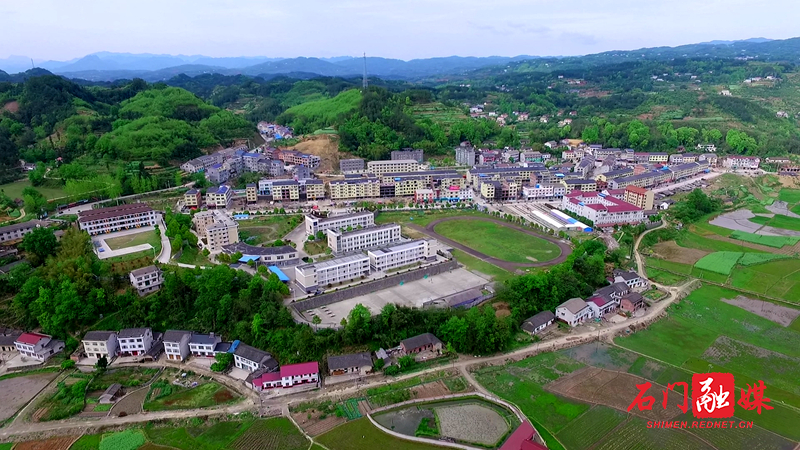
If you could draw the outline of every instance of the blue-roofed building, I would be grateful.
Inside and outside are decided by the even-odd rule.
[[[239,262],[245,263],[252,260],[257,264],[261,264],[271,266],[284,266],[295,265],[299,263],[299,255],[296,249],[290,246],[266,247],[258,247],[246,244],[242,242],[237,242],[222,247],[222,251],[227,254],[241,253],[243,255]]]
[[[276,266],[270,266],[269,265],[268,270],[273,273],[276,274],[281,282],[288,283],[290,280],[288,276]]]

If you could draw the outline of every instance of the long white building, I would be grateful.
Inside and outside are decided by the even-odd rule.
[[[644,211],[640,208],[610,195],[594,192],[583,192],[575,190],[563,197],[561,204],[561,208],[592,221],[595,228],[606,227],[611,227],[615,225],[638,224],[645,220]]]
[[[328,245],[334,253],[338,254],[351,252],[388,245],[397,242],[401,239],[401,225],[393,224],[382,225],[344,232],[333,230],[328,230],[327,235]]]
[[[367,172],[380,175],[387,173],[415,172],[420,170],[420,166],[419,162],[413,159],[406,160],[395,160],[371,161],[367,163]]]
[[[348,227],[355,228],[359,227],[366,228],[374,225],[374,213],[367,211],[356,213],[336,216],[325,218],[321,218],[309,215],[305,216],[306,231],[307,235],[315,235],[318,231],[337,230],[345,229]]]
[[[324,261],[317,263],[295,266],[296,284],[307,292],[313,292],[319,288],[338,283],[347,282],[362,276],[368,276],[370,269],[370,261],[369,257],[363,254],[357,254]]]
[[[426,260],[429,256],[429,246],[427,240],[418,240],[387,247],[371,250],[367,252],[370,262],[371,270],[376,271],[382,271],[405,266],[421,261]]]
[[[135,203],[110,207],[78,212],[78,220],[79,228],[86,231],[91,235],[97,235],[147,226],[156,226],[158,218],[154,210],[146,204],[142,203]]]

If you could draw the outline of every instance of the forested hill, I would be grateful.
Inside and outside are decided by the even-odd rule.
[[[32,76],[20,82],[0,82],[0,178],[19,176],[10,168],[19,166],[18,160],[52,162],[59,157],[66,163],[86,155],[96,160],[115,161],[150,161],[165,165],[174,160],[185,160],[201,154],[201,149],[230,142],[234,138],[251,137],[256,128],[244,118],[210,104],[186,90],[161,84],[150,85],[141,80],[122,82],[106,87],[87,87],[51,74]]]

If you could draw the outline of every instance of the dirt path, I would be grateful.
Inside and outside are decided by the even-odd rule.
[[[500,220],[482,217],[466,216],[455,216],[436,220],[424,227],[413,224],[407,225],[411,228],[428,235],[468,254],[491,264],[512,272],[519,268],[551,266],[565,261],[572,251],[570,245],[555,238],[539,234],[530,230]],[[531,236],[548,241],[559,247],[561,254],[556,258],[548,261],[533,263],[515,263],[488,256],[467,246],[445,237],[434,231],[435,226],[443,222],[452,220],[477,220],[496,223],[524,233]]]

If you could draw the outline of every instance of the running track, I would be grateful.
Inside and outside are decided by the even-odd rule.
[[[433,221],[424,228],[415,224],[409,224],[410,227],[462,251],[482,260],[512,272],[520,268],[549,266],[564,262],[571,253],[572,249],[569,245],[555,238],[539,234],[530,230],[500,220],[489,218],[469,216],[459,216],[455,217],[445,218]],[[537,238],[546,240],[554,244],[559,247],[561,253],[557,258],[547,261],[532,263],[515,263],[492,257],[478,251],[439,234],[434,231],[435,226],[440,223],[452,220],[477,220],[489,222],[493,222]]]

